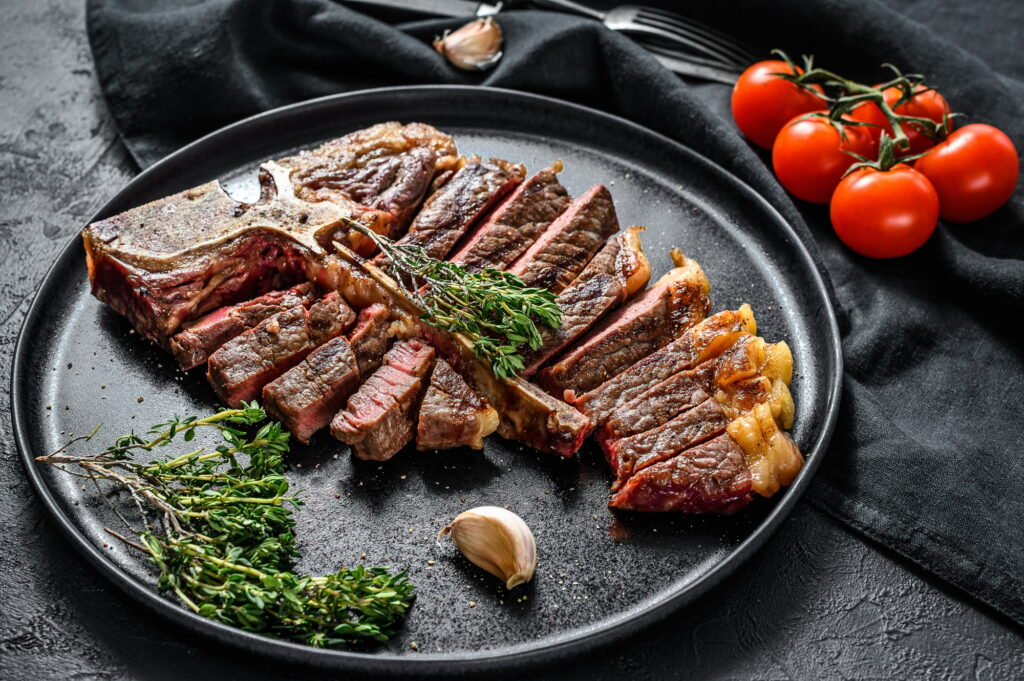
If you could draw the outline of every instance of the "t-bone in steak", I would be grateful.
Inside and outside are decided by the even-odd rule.
[[[335,241],[347,242],[365,254],[368,240],[349,228],[347,220],[354,220],[380,233],[391,233],[421,201],[405,191],[389,193],[394,184],[375,182],[366,185],[357,175],[387,157],[405,168],[418,164],[423,149],[435,154],[437,166],[454,163],[455,146],[450,137],[427,125],[386,123],[349,135],[293,157],[264,163],[260,168],[260,199],[254,203],[239,202],[227,194],[216,180],[87,225],[82,235],[93,294],[130,320],[136,331],[166,348],[170,337],[186,322],[215,309],[311,278],[310,270]],[[423,170],[423,180],[428,184],[433,170]]]
[[[329,424],[332,418],[345,404],[347,399],[358,387],[360,375],[355,356],[346,337],[338,336],[313,350],[298,364],[263,388],[263,406],[272,417],[282,422],[295,438],[305,443],[318,431]]]
[[[508,270],[519,276],[528,286],[548,289],[557,294],[567,287],[584,268],[608,238],[620,230],[610,192],[602,185],[596,185],[572,203],[512,265]]]
[[[724,434],[686,450],[666,460],[650,466],[633,475],[611,498],[608,506],[625,510],[652,512],[680,511],[690,513],[731,513],[745,507],[752,498],[751,473],[743,451],[731,436]]]
[[[412,439],[415,432],[415,417],[423,391],[423,378],[430,370],[434,360],[434,351],[431,346],[414,339],[397,342],[385,356],[382,366],[369,377],[349,399],[347,408],[336,415],[331,423],[331,433],[338,439],[350,445],[355,456],[362,459],[381,461],[390,459]]]
[[[558,181],[557,173],[562,171],[562,163],[559,161],[523,182],[492,213],[483,224],[472,233],[465,243],[450,259],[472,271],[478,271],[487,268],[504,269],[529,248],[556,218],[564,212],[571,202],[568,192]]]
[[[208,365],[208,378],[217,395],[229,406],[237,407],[243,402],[257,399],[265,385],[304,359],[310,351],[343,332],[355,320],[355,315],[336,292],[331,292],[306,309],[300,305],[269,317],[255,327],[227,342],[211,356]]]
[[[444,359],[437,359],[431,378],[420,408],[417,428],[416,445],[419,450],[436,450],[465,446],[480,450],[483,446],[483,438],[495,431],[499,423],[498,414],[490,404],[476,393],[451,367]]]
[[[677,267],[665,274],[651,287],[627,306],[615,312],[585,336],[568,352],[559,357],[547,368],[538,373],[538,381],[555,394],[563,395],[565,391],[581,394],[597,387],[634,363],[665,345],[705,317],[710,310],[709,283],[703,271],[697,263],[680,255]]]
[[[546,326],[539,328],[543,346],[524,354],[524,375],[529,376],[544,362],[571,343],[605,315],[645,287],[650,277],[650,266],[640,244],[639,233],[643,228],[634,226],[617,235],[605,245],[572,284],[558,295],[556,302],[562,312],[562,325],[556,329]]]
[[[399,244],[421,246],[429,256],[439,259],[445,258],[449,252],[477,221],[523,180],[524,166],[497,159],[492,159],[488,162],[473,159],[460,169],[428,199]]]
[[[187,323],[182,331],[171,338],[169,347],[184,371],[206,363],[210,355],[226,342],[270,316],[297,305],[309,306],[314,300],[314,286],[307,282],[285,290],[273,291],[249,301],[220,308],[192,322]]]

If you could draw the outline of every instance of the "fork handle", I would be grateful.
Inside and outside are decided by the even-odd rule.
[[[584,16],[601,21],[603,21],[605,16],[602,12],[571,0],[533,0],[530,4],[539,8],[558,10]]]

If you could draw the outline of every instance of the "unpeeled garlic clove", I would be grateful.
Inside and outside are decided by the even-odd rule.
[[[492,506],[482,506],[460,513],[452,523],[441,530],[438,537],[450,534],[453,541],[465,557],[480,568],[504,580],[507,588],[511,589],[532,579],[536,566],[536,547],[533,535],[526,523],[517,515],[503,508]]]
[[[452,32],[447,32],[441,37],[435,38],[433,45],[439,53],[446,57],[448,61],[458,68],[469,71],[486,70],[494,66],[501,57],[502,32],[499,25],[490,17],[473,21]]]

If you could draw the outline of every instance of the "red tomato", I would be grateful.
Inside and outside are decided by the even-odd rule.
[[[770,150],[779,131],[792,117],[823,108],[823,100],[811,92],[772,73],[794,73],[793,68],[783,60],[768,60],[755,63],[743,72],[734,86],[731,102],[733,117],[740,131],[756,144]],[[821,86],[813,85],[814,90],[821,93]],[[796,66],[796,73],[803,73],[802,69]]]
[[[937,223],[939,211],[939,198],[934,188],[926,177],[906,164],[898,164],[886,172],[868,167],[858,169],[843,179],[835,191],[830,208],[831,221],[838,236],[848,247],[860,254],[874,258],[891,258],[909,254],[924,244],[933,232]]]
[[[952,133],[948,138],[915,162],[915,168],[931,181],[939,195],[941,215],[945,220],[958,223],[974,221],[986,217],[1008,201],[1015,191],[1019,173],[1019,158],[1016,148],[1008,136],[995,127],[984,124],[970,124]]]
[[[935,90],[918,92],[927,88],[920,86],[911,100],[895,108],[894,112],[903,115],[925,118],[941,123],[949,110],[949,105],[943,96]],[[893,136],[892,126],[875,102],[866,102],[853,109],[848,116],[854,120],[874,124],[881,127],[868,126],[873,142],[873,151],[877,152],[879,140],[883,130]],[[897,156],[918,154],[934,146],[935,142],[923,133],[919,124],[909,123],[902,127],[910,142],[909,149],[904,150],[896,149]],[[902,91],[896,87],[890,87],[883,91],[884,100],[891,106],[901,97]]]
[[[846,137],[845,142],[832,123],[822,117],[815,116],[810,118],[795,118],[784,127],[778,135],[772,150],[772,163],[776,175],[784,187],[791,193],[801,199],[816,203],[827,203],[846,170],[858,160],[846,152],[850,151],[865,156],[869,155],[871,142],[864,126],[845,126]]]

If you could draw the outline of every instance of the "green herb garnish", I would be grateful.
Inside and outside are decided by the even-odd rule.
[[[266,422],[266,413],[254,402],[240,408],[225,410],[205,418],[174,418],[147,431],[148,440],[134,434],[119,437],[113,445],[98,454],[80,457],[63,453],[75,442],[92,440],[99,429],[38,460],[94,482],[107,481],[128,494],[138,510],[142,527],[135,527],[118,508],[111,506],[138,541],[109,529],[109,533],[147,555],[160,570],[158,588],[173,592],[189,609],[201,615],[241,629],[324,646],[360,638],[387,640],[411,604],[413,589],[404,572],[395,575],[382,568],[357,567],[318,577],[296,575],[292,571],[299,556],[295,542],[293,509],[302,503],[291,493],[283,471],[290,435],[277,422]],[[219,430],[224,442],[210,451],[204,448],[146,463],[135,460],[134,453],[165,447],[176,441],[192,442],[200,429]],[[64,468],[75,463],[82,471]]]
[[[423,309],[422,320],[433,327],[463,334],[470,339],[476,355],[490,362],[494,374],[501,379],[517,376],[525,367],[520,351],[524,346],[536,351],[544,343],[535,320],[553,328],[562,326],[562,310],[549,290],[528,287],[517,275],[491,268],[471,273],[458,264],[433,258],[420,246],[400,243],[375,233],[352,221],[351,226],[374,241],[387,260],[386,267],[402,288]]]

